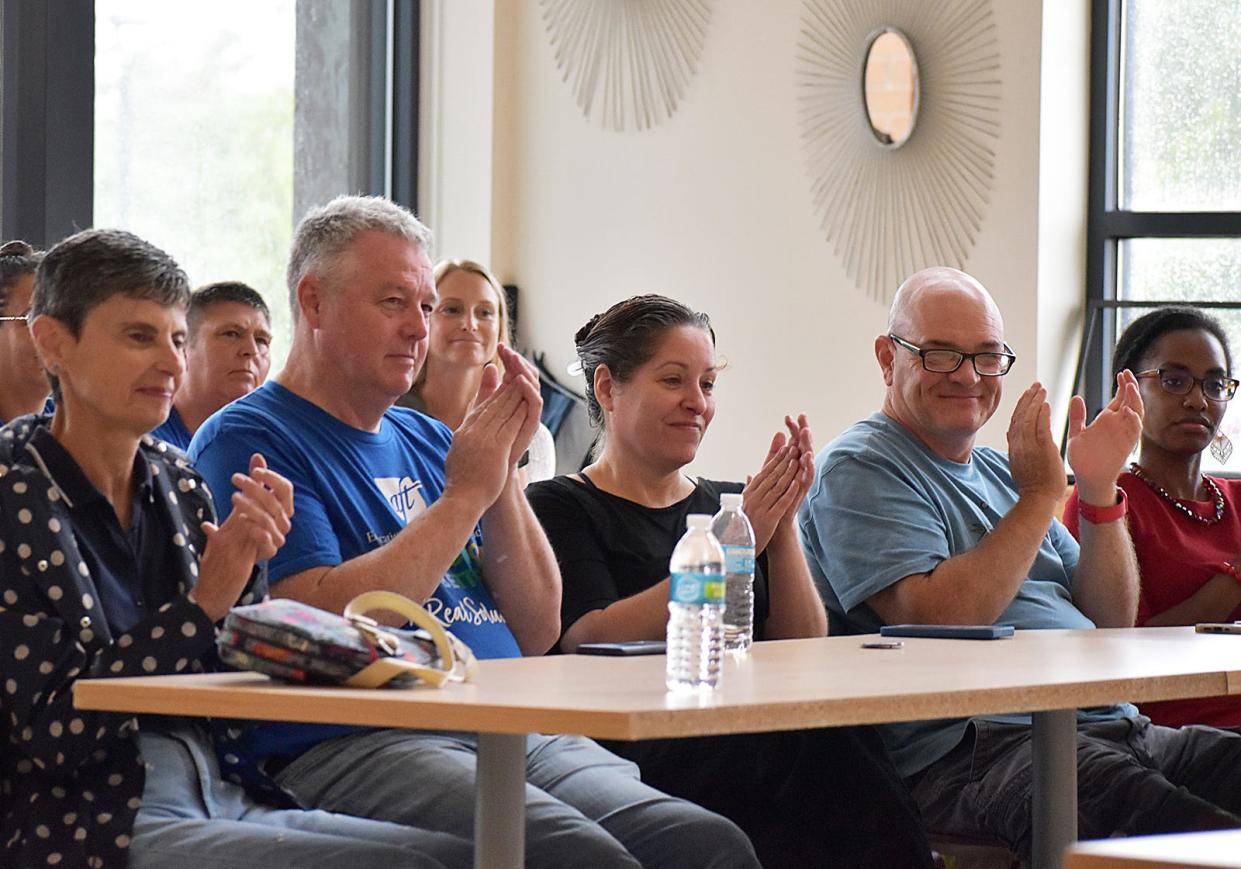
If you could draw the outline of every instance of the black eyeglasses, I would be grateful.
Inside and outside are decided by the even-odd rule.
[[[1015,353],[1007,352],[991,352],[969,353],[947,349],[923,349],[891,333],[888,336],[894,343],[919,356],[923,367],[926,371],[934,373],[952,373],[959,369],[966,359],[970,360],[977,375],[985,377],[998,377],[1008,373],[1016,359]],[[1005,343],[1005,351],[1011,350]]]
[[[1236,379],[1215,375],[1197,379],[1182,369],[1169,368],[1145,370],[1134,375],[1138,378],[1156,378],[1162,390],[1170,394],[1181,396],[1188,395],[1196,385],[1200,385],[1205,399],[1217,402],[1227,402],[1233,398],[1240,382]]]

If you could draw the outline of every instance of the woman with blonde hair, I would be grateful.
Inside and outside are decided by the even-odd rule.
[[[443,260],[433,270],[439,298],[431,317],[427,355],[410,391],[397,404],[431,415],[455,431],[474,404],[485,366],[491,364],[504,371],[497,346],[510,344],[508,305],[503,287],[485,266],[469,259]],[[554,447],[550,432],[541,424],[530,447],[527,472],[531,480],[545,479],[553,475],[555,468]]]

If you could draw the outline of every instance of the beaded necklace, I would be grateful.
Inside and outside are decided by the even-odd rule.
[[[1222,519],[1225,509],[1225,501],[1221,490],[1210,478],[1203,475],[1203,484],[1211,495],[1214,502],[1214,515],[1211,519],[1203,517],[1186,506],[1148,476],[1138,464],[1135,462],[1130,464],[1130,471],[1139,479],[1170,503],[1179,511],[1193,520],[1204,525],[1211,525],[1217,523]]]

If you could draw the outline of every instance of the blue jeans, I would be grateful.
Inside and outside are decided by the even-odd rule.
[[[584,737],[531,735],[527,738],[526,831],[526,862],[531,869],[683,868],[759,867],[749,840],[733,823],[691,803],[670,797],[640,782],[636,765],[617,757]],[[410,824],[468,839],[473,833],[477,739],[473,734],[400,730],[381,730],[339,737],[317,745],[280,771],[275,779],[304,805],[357,816]]]
[[[421,869],[440,869],[468,865],[472,849],[468,841],[445,834],[321,811],[281,810],[259,804],[238,786],[223,780],[210,739],[199,727],[188,725],[163,732],[143,732],[140,737],[141,752],[148,767],[142,801],[131,836],[129,869],[166,869],[170,866],[210,869],[358,869],[362,867],[417,867]]]

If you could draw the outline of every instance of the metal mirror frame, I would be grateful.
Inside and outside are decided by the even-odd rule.
[[[900,148],[907,144],[917,128],[921,93],[919,64],[911,39],[901,29],[891,26],[884,26],[873,31],[867,38],[860,78],[860,87],[862,103],[870,131],[877,144],[886,149],[893,150]],[[903,138],[897,140],[875,126],[866,81],[876,42],[886,34],[892,34],[899,39],[909,58],[913,94],[909,130]]]

